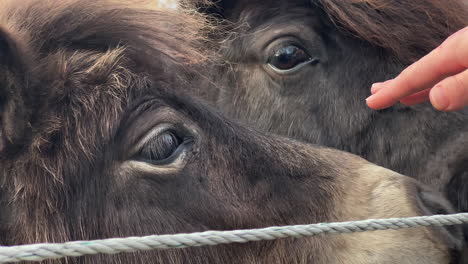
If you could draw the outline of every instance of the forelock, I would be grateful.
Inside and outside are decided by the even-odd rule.
[[[314,4],[321,6],[337,26],[343,30],[367,41],[375,45],[390,50],[401,62],[411,63],[439,45],[447,37],[458,30],[468,25],[468,11],[466,2],[462,0],[356,0],[349,1],[337,0],[312,0]]]

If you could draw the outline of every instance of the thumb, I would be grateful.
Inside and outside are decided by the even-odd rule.
[[[449,77],[445,79],[439,83],[431,90],[429,95],[432,105],[436,108],[441,111],[456,111],[462,109],[466,106],[468,106],[468,70],[465,71],[453,76]]]

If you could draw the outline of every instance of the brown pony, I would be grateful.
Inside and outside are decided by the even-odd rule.
[[[187,94],[187,90],[202,89],[202,84],[193,79],[209,54],[203,49],[205,22],[197,14],[165,12],[125,2],[74,0],[0,0],[0,210],[0,244],[6,245],[201,231],[250,228],[280,225],[408,216],[451,212],[450,206],[439,194],[406,177],[369,163],[351,154],[260,133],[236,124]],[[427,227],[400,231],[370,232],[350,235],[283,240],[190,249],[64,259],[61,263],[374,263],[454,263],[459,261],[463,244],[460,229]]]
[[[0,0],[0,225],[0,244],[6,245],[201,231],[251,228],[280,225],[410,216],[451,212],[450,206],[439,194],[409,178],[371,164],[356,156],[335,150],[303,144],[289,139],[263,134],[236,124],[187,94],[187,90],[202,89],[202,84],[193,78],[208,55],[202,31],[206,29],[203,18],[191,12],[164,12],[125,2],[86,0]],[[56,262],[67,263],[369,263],[457,263],[463,245],[461,232],[455,228],[427,228],[372,232],[349,235],[282,240],[211,247],[65,259]]]
[[[226,62],[214,72],[214,79],[221,88],[214,93],[219,107],[230,116],[261,129],[305,141],[352,152],[380,165],[413,177],[444,192],[457,209],[464,212],[468,211],[468,117],[466,109],[455,113],[440,113],[427,104],[410,107],[401,104],[379,111],[370,110],[365,103],[372,83],[392,78],[409,64],[433,49],[452,33],[468,25],[468,11],[464,2],[460,0],[370,0],[366,1],[322,0],[217,0],[217,5],[203,8],[204,12],[223,18],[232,29],[221,43],[220,51]]]

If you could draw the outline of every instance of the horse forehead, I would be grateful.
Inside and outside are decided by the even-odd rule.
[[[234,1],[232,3],[228,3],[227,9],[229,14],[228,16],[230,19],[238,17],[242,19],[247,17],[251,18],[250,23],[267,19],[269,20],[274,19],[280,19],[290,17],[303,17],[305,16],[312,17],[317,15],[316,9],[312,5],[310,0],[291,0],[287,1],[271,0],[264,1],[260,0],[254,0],[252,1],[244,0]]]

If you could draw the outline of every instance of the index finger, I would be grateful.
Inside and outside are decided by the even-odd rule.
[[[400,100],[410,95],[426,89],[430,88],[447,77],[461,72],[468,67],[468,26],[453,35],[437,48],[407,68],[399,75],[394,79],[383,84],[377,93],[367,99],[368,106],[374,109],[381,109],[389,107],[396,103]]]

